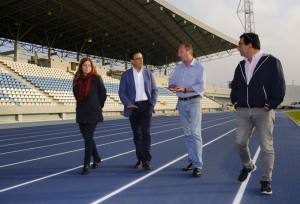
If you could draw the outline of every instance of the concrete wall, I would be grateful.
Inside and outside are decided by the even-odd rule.
[[[11,123],[20,122],[39,121],[62,120],[68,120],[75,119],[76,116],[75,111],[75,106],[69,106],[55,105],[53,106],[9,106],[1,107],[0,112],[0,123]],[[103,113],[104,117],[123,117],[123,105],[117,106],[104,106]],[[166,109],[157,109],[155,115],[178,115],[177,110],[165,108]]]

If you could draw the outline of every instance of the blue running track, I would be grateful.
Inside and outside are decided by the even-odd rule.
[[[260,151],[255,131],[252,138],[250,146],[253,158],[258,168],[244,183],[238,183],[237,178],[242,167],[234,144],[235,126],[235,112],[215,113],[207,113],[203,114],[202,131],[204,148],[203,153],[204,166],[202,176],[198,178],[192,177],[191,172],[183,172],[181,168],[187,165],[187,157],[183,133],[178,116],[154,116],[151,129],[152,137],[152,172],[133,168],[136,161],[131,129],[128,119],[118,119],[108,120],[98,125],[95,134],[95,138],[102,162],[98,169],[91,169],[88,175],[81,175],[84,151],[83,146],[83,141],[76,123],[59,122],[49,125],[42,123],[29,124],[25,127],[7,125],[1,125],[0,134],[0,202],[4,204],[16,203],[69,204],[105,203],[110,204],[183,204],[187,203],[222,204],[240,203],[245,204],[274,204],[278,203],[291,204],[300,204],[300,178],[299,174],[300,164],[299,160],[300,150],[300,129],[284,112],[278,111],[276,117],[276,123],[274,132],[276,157],[272,184],[273,194],[269,196],[261,195],[259,191],[260,186],[261,164]]]

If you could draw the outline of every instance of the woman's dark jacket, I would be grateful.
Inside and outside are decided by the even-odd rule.
[[[245,72],[245,60],[241,61],[236,68],[233,80],[230,85],[232,90],[230,95],[232,104],[236,107],[246,107],[250,108],[267,106],[272,109],[276,109],[279,104],[283,101],[285,94],[285,89],[286,89],[284,76],[281,64],[279,60],[273,56],[264,54],[259,61],[256,66],[254,70],[253,75],[248,85]]]
[[[84,99],[83,103],[79,104],[77,99],[78,93],[78,89],[77,85],[73,87],[73,93],[77,102],[76,111],[76,122],[79,123],[93,123],[102,122],[103,120],[102,109],[106,100],[107,95],[106,94],[106,89],[104,85],[103,81],[101,77],[93,76],[90,90],[90,94],[86,97]]]

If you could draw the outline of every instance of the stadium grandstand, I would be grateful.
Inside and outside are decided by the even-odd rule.
[[[1,117],[0,122],[28,121],[41,120],[66,119],[74,119],[75,115],[75,100],[72,91],[72,81],[74,73],[57,68],[42,67],[24,62],[17,62],[6,60],[0,60],[0,97]],[[107,67],[97,67],[97,69],[102,75],[107,92],[108,97],[104,109],[105,116],[122,116],[123,106],[118,95],[119,80],[106,75]],[[158,83],[158,102],[155,108],[156,114],[171,115],[177,114],[176,107],[177,101],[177,97],[174,93],[169,91],[164,85],[167,78],[155,75],[156,81],[162,83]],[[202,106],[205,111],[218,110],[222,107],[221,103],[206,96],[202,99]]]
[[[93,58],[96,63],[98,72],[102,75],[108,92],[108,97],[104,110],[104,116],[121,116],[123,107],[118,96],[119,77],[123,71],[129,68],[128,53],[134,49],[139,49],[145,57],[144,61],[146,68],[153,71],[158,85],[159,97],[155,110],[158,115],[172,115],[177,114],[176,106],[177,98],[175,94],[166,89],[168,77],[178,62],[176,51],[178,46],[182,42],[191,42],[194,47],[194,56],[201,61],[206,61],[232,55],[236,50],[237,41],[191,17],[163,0],[105,0],[101,1],[81,0],[76,1],[72,0],[42,0],[38,1],[30,0],[8,0],[0,2],[0,42],[1,46],[0,55],[0,122],[14,122],[44,120],[66,120],[75,118],[75,102],[72,92],[72,79],[80,59],[87,56]],[[229,88],[213,87],[207,87],[202,103],[203,111],[224,110],[229,101]]]

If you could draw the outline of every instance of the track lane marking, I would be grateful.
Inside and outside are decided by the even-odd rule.
[[[251,174],[253,173],[250,173],[247,178],[241,185],[232,204],[240,204],[241,200],[243,196],[249,180],[250,180]],[[255,164],[259,155],[261,148],[260,150],[260,146],[258,146],[258,148],[253,158],[253,163]]]
[[[49,145],[39,146],[40,147],[35,147],[24,149],[17,150],[6,152],[0,153],[0,155],[3,155],[15,153],[26,151],[38,149],[43,148],[57,146],[72,143],[78,142],[83,140],[81,138],[80,140],[76,140],[60,143],[53,144]],[[97,136],[93,138],[102,138],[112,136],[119,135],[125,133],[129,133],[133,131],[130,131],[132,130],[120,133],[108,134],[109,135]],[[231,121],[228,121],[211,126],[201,129],[204,130],[221,125],[230,122],[234,120],[229,120]],[[177,127],[169,130],[161,131],[154,133],[151,134],[153,135],[167,131],[178,129],[181,129],[181,127]],[[166,126],[164,125],[162,126],[158,126],[161,127]],[[96,145],[99,146],[101,145]],[[2,167],[1,165],[0,168]]]
[[[58,156],[62,155],[79,151],[83,151],[85,149],[83,148],[79,148],[81,149],[77,149],[69,151],[59,153],[42,157],[34,158],[35,159],[26,160],[19,162],[12,163],[3,165],[0,166],[0,168],[2,168],[19,164],[25,163],[42,159]],[[98,147],[105,146],[111,144],[113,144],[125,141],[132,140],[132,138],[125,138],[127,139],[116,140],[118,141],[109,142],[98,145],[96,146]],[[172,128],[172,129],[160,131],[152,134],[153,135],[169,131],[172,131],[177,129],[179,128]],[[13,153],[11,152],[7,152],[7,154],[9,153]],[[1,153],[0,155],[3,154],[5,153]]]
[[[127,184],[112,192],[91,203],[92,204],[98,204],[112,197],[138,183],[159,172],[164,169],[182,159],[186,157],[188,155],[186,154],[185,154],[181,156],[164,165],[153,171],[152,171],[144,176],[141,177]],[[235,130],[237,128],[235,128],[210,141],[203,145],[203,148],[212,143],[222,138]]]
[[[78,133],[78,131],[76,131],[76,134],[69,135],[65,136],[63,136],[52,138],[40,139],[28,141],[22,142],[12,143],[10,144],[0,145],[0,147],[4,147],[16,145],[32,143],[47,141],[53,140],[57,140],[61,139],[66,138],[77,136],[81,136],[81,133]],[[170,124],[165,124],[167,125],[162,125],[154,127],[152,128],[160,128],[166,126],[170,126]],[[123,127],[125,128],[113,129],[116,130],[125,129],[129,129],[129,131],[127,132],[133,131],[129,128],[131,127]],[[95,135],[97,133],[101,133],[106,132],[108,131],[95,131]],[[99,136],[93,138],[106,137],[106,135],[105,134],[104,136]],[[67,132],[63,132],[61,133],[54,133],[57,134],[62,134]],[[49,135],[54,135],[52,134],[46,134],[42,136]],[[107,136],[114,135],[112,134],[108,134]],[[77,141],[82,141],[80,140],[74,140]],[[36,137],[38,136],[33,136]],[[1,142],[4,140],[0,141]],[[172,123],[171,125],[173,125]],[[22,139],[24,139],[23,137]]]
[[[27,185],[33,183],[49,178],[60,175],[64,173],[66,173],[75,170],[79,168],[82,168],[82,165],[69,169],[53,174],[36,179],[26,182],[13,186],[2,189],[0,189],[0,193],[10,190]],[[136,149],[125,152],[103,159],[101,160],[103,161],[111,159],[128,154],[136,151],[134,150]],[[175,137],[162,141],[159,142],[152,145],[150,146],[153,146],[170,141],[184,136],[185,135],[182,135]]]
[[[69,169],[53,174],[36,179],[26,182],[16,185],[2,189],[0,189],[0,193],[14,189],[20,187],[37,182],[42,180],[56,176],[75,170],[79,168],[82,168],[82,165]],[[125,155],[130,153],[135,152],[135,150],[131,150],[131,151],[124,152],[120,154],[115,155],[104,159],[101,160],[103,161],[108,160],[114,158]],[[182,135],[161,141],[151,145],[152,146],[153,146],[173,140],[184,136],[185,135]],[[215,126],[222,125],[222,124],[230,122],[231,121],[228,121],[215,125],[210,126],[203,129],[201,130],[203,130],[215,127]],[[202,146],[204,147],[209,144],[221,137],[226,136],[223,134],[217,138],[213,140],[212,140],[204,145]],[[235,129],[232,130],[224,134],[227,134],[235,130]],[[152,133],[154,134],[158,134],[158,132],[156,133]],[[177,128],[172,128],[175,129],[179,129]]]

